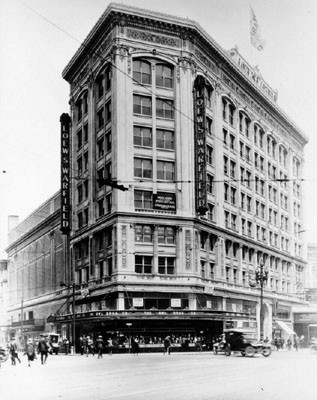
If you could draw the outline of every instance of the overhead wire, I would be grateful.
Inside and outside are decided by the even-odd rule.
[[[20,0],[16,0],[48,23],[75,41],[79,43],[81,47],[88,49],[91,55],[96,55],[98,58],[107,63],[134,82],[141,86],[146,90],[152,95],[154,96],[156,95],[150,87],[140,82],[132,76],[127,73],[121,69],[114,63],[112,61],[105,58],[96,51],[89,48],[81,41],[64,29],[31,7]],[[173,102],[172,107],[174,110],[188,119],[192,122],[195,123],[194,119],[176,107]],[[272,179],[267,179],[264,181],[289,181],[293,180],[302,181],[306,181],[309,179],[303,179],[303,178],[283,180],[274,178]],[[210,135],[206,127],[204,127],[205,132],[211,136],[220,141],[224,144],[224,140],[213,133]],[[189,183],[193,183],[197,181],[193,180],[174,180],[173,183],[180,183],[184,182]],[[137,181],[141,182],[142,180],[137,180],[129,181],[118,180],[118,183],[133,183]],[[197,64],[196,66],[201,72],[205,74],[205,71]],[[226,182],[229,180],[215,180],[214,183],[221,182]],[[89,175],[91,180],[97,180],[91,175]],[[72,167],[71,168],[74,172],[78,172],[78,170]],[[79,177],[73,177],[73,179],[86,179]],[[238,151],[235,148],[234,150],[237,156]],[[231,181],[241,181],[237,179]],[[183,68],[190,69],[189,67],[185,67]],[[264,172],[269,173],[265,169]],[[160,100],[165,101],[165,98]],[[166,102],[170,100],[167,98]],[[311,182],[315,180],[310,179]],[[124,55],[123,55],[125,57],[129,57]],[[164,183],[166,182],[164,179]]]

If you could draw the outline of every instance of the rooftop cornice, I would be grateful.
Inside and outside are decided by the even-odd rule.
[[[303,145],[308,144],[308,139],[302,131],[287,115],[276,103],[267,98],[251,80],[244,76],[234,61],[229,55],[227,50],[225,50],[196,22],[187,18],[183,18],[172,15],[117,3],[110,3],[81,45],[75,54],[62,72],[63,79],[69,80],[73,72],[84,62],[85,58],[90,52],[101,36],[105,34],[104,27],[108,25],[108,30],[115,24],[125,20],[133,21],[145,24],[146,23],[153,28],[155,24],[162,28],[174,30],[174,34],[180,35],[187,33],[192,37],[195,43],[199,44],[199,42],[208,48],[208,53],[213,53],[219,60],[221,69],[225,67],[232,72],[251,88],[252,94],[260,98],[262,102],[279,115],[286,123],[300,138]]]

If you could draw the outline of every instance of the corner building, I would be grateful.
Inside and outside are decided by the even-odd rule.
[[[301,303],[305,264],[302,255],[301,228],[303,224],[302,191],[303,147],[308,142],[303,134],[277,105],[277,95],[263,79],[259,71],[251,67],[236,49],[224,51],[196,22],[146,10],[111,3],[62,73],[63,78],[69,82],[72,126],[72,199],[71,266],[77,287],[76,308],[76,334],[126,334],[143,335],[145,341],[157,343],[165,334],[214,337],[226,327],[249,327],[259,334],[260,314],[260,290],[255,281],[255,272],[262,262],[268,273],[268,280],[264,290],[264,335],[270,337],[281,321],[284,329],[292,328],[292,305]],[[104,184],[104,179],[116,182],[129,190],[123,191]],[[72,315],[57,316],[57,322],[72,322]]]

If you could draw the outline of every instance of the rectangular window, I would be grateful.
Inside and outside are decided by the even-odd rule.
[[[77,195],[78,203],[80,203],[83,199],[83,188],[81,183],[79,186],[78,184],[77,191]]]
[[[174,166],[174,162],[162,161],[157,161],[157,179],[160,180],[169,180],[173,181],[175,176]]]
[[[207,193],[212,194],[213,194],[213,183],[214,177],[212,175],[208,174],[207,175]]]
[[[135,225],[135,240],[136,242],[145,243],[153,243],[153,239],[152,228],[150,225]]]
[[[156,134],[156,144],[157,148],[172,150],[175,148],[174,137],[174,132],[172,131],[157,129]]]
[[[209,221],[214,221],[214,205],[210,203],[208,203],[208,213],[207,217]]]
[[[158,229],[158,243],[163,244],[175,245],[175,230],[173,227],[169,227],[159,226]]]
[[[110,121],[111,119],[111,101],[110,101],[106,103],[105,108],[105,121],[106,123]]]
[[[82,130],[80,129],[77,133],[77,150],[79,150],[82,146]]]
[[[211,146],[207,145],[206,148],[206,160],[209,165],[212,165],[213,163],[213,148]]]
[[[135,272],[138,273],[151,274],[152,272],[152,257],[150,256],[144,256],[136,255],[135,258]]]
[[[83,162],[84,171],[87,171],[88,169],[88,151],[84,153],[84,159],[83,157],[84,164]]]
[[[158,257],[158,272],[159,274],[168,275],[174,275],[175,273],[175,258],[173,257]]]
[[[160,64],[156,65],[156,86],[168,88],[173,88],[173,70],[171,67],[164,65],[158,65]]]
[[[211,136],[212,134],[212,126],[213,122],[211,118],[207,117],[206,118],[206,126],[207,134]]]
[[[77,160],[77,172],[79,176],[81,175],[83,171],[82,170],[82,157],[80,156]]]
[[[104,137],[102,137],[98,139],[97,144],[97,158],[99,159],[104,156]]]
[[[152,111],[151,98],[149,97],[141,96],[137,95],[133,95],[133,113],[147,116],[151,116],[152,115]]]
[[[136,190],[134,192],[134,204],[135,208],[140,209],[153,209],[153,202],[152,198],[153,198],[152,192],[148,191]]]
[[[171,100],[156,99],[156,116],[159,117],[167,119],[173,119],[174,117],[174,110],[173,101]]]
[[[137,177],[142,178],[146,178],[151,179],[152,177],[152,160],[146,159],[135,158],[134,161],[134,176]]]
[[[105,133],[105,151],[107,152],[111,150],[112,146],[112,134],[111,130],[110,130]]]
[[[104,110],[103,108],[101,109],[97,112],[97,128],[100,129],[104,126],[104,121],[105,123],[104,116]]]
[[[148,147],[152,147],[152,130],[149,128],[144,127],[134,126],[133,130],[134,136],[134,145],[137,146]]]
[[[103,199],[99,199],[97,203],[98,209],[98,217],[100,217],[104,215],[105,213],[104,203],[104,199],[102,198]]]

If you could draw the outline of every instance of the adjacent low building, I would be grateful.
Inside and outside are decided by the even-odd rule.
[[[59,282],[64,282],[70,278],[66,274],[64,266],[65,250],[64,239],[60,231],[60,194],[58,193],[49,199],[9,232],[8,246],[6,250],[8,255],[8,279],[9,283],[8,310],[8,339],[16,338],[22,347],[28,338],[37,339],[41,333],[56,332],[68,337],[67,327],[53,325],[47,321],[50,315],[54,315],[68,305],[67,300],[68,296],[67,289],[61,287]]]

